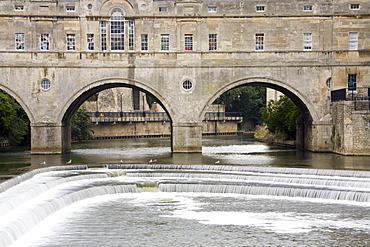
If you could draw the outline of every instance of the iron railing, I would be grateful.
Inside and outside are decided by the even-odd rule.
[[[352,88],[354,87],[350,88],[345,88],[331,91],[331,100],[332,102],[343,101],[353,101],[354,103],[354,110],[370,110],[370,87],[360,87]]]
[[[92,122],[124,122],[159,121],[163,122],[164,121],[170,121],[170,119],[165,112],[90,112],[90,117]],[[241,112],[206,112],[204,119],[206,121],[242,121],[243,117]]]

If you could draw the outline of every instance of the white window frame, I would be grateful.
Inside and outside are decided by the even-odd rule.
[[[128,45],[129,51],[133,51],[134,49],[134,32],[135,30],[134,25],[134,21],[128,21]]]
[[[67,51],[76,51],[76,35],[74,34],[66,34],[66,47]]]
[[[113,51],[124,51],[125,49],[125,19],[124,14],[122,10],[118,8],[116,8],[112,10],[110,21],[110,50]]]
[[[209,13],[213,13],[217,12],[217,7],[215,6],[208,6],[208,11]]]
[[[209,34],[208,37],[209,49],[207,50],[212,51],[216,51],[217,49],[217,34]]]
[[[161,6],[163,7],[159,7],[158,10],[160,12],[168,12],[168,7]]]
[[[95,50],[95,46],[94,39],[95,41],[94,34],[87,34],[86,36],[87,40],[86,38],[87,45],[86,49],[89,51],[93,51]]]
[[[50,34],[40,34],[40,50],[45,51],[49,51],[50,49]]]
[[[16,33],[15,36],[15,50],[25,50],[25,34],[23,33]]]
[[[305,51],[311,51],[312,49],[312,33],[304,33],[303,36],[303,47]]]
[[[265,41],[264,43],[265,39],[265,34],[263,33],[256,33],[255,36],[255,51],[264,51]]]
[[[66,12],[75,12],[76,8],[77,7],[73,5],[69,5],[67,6],[66,7]]]
[[[264,5],[257,5],[256,8],[256,12],[265,12],[266,10],[266,6]]]
[[[20,5],[18,4],[14,6],[14,10],[17,11],[24,11],[24,5]]]
[[[101,49],[102,51],[106,51],[108,47],[107,46],[107,21],[101,21],[100,24],[100,33]]]
[[[350,10],[360,10],[360,4],[350,4]]]
[[[148,51],[148,34],[141,34],[141,51]]]
[[[358,32],[349,32],[349,50],[358,50]]]
[[[168,34],[161,34],[161,38],[160,43],[161,47],[161,51],[169,51],[170,45],[170,35]]]
[[[185,34],[184,37],[184,50],[187,51],[193,51],[194,47],[193,38],[193,34]]]

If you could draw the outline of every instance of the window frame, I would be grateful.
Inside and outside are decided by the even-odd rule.
[[[348,74],[347,77],[347,85],[349,90],[353,90],[353,91],[357,89],[357,74]]]
[[[349,50],[358,50],[358,34],[360,33],[356,32],[349,32]]]
[[[66,8],[66,12],[75,12],[76,10],[76,6],[72,5],[67,5]]]
[[[40,36],[40,50],[43,51],[49,51],[50,49],[50,34],[48,33],[41,33]],[[47,46],[44,46],[45,45]]]
[[[160,47],[161,51],[169,51],[170,45],[170,35],[168,34],[161,34]]]
[[[158,12],[168,12],[168,7],[164,6],[159,6],[158,8]]]
[[[303,11],[308,11],[306,12],[313,11],[313,6],[311,5],[304,5],[303,7]]]
[[[256,33],[255,36],[255,51],[264,51],[265,45],[265,34],[263,33]]]
[[[217,46],[218,42],[217,44],[217,34],[208,34],[208,50],[211,51],[216,51],[218,47]]]
[[[130,20],[129,22],[128,20],[128,50],[130,51],[134,51],[134,43],[135,45],[134,38],[135,26],[134,21]]]
[[[86,49],[89,51],[94,51],[95,49],[95,41],[94,43],[95,39],[94,34],[88,33],[86,36],[86,42],[87,44]]]
[[[142,34],[140,35],[141,39],[141,51],[148,51],[148,34]]]
[[[110,51],[124,51],[125,49],[125,34],[126,30],[125,25],[125,19],[123,10],[119,8],[114,8],[111,13],[111,15],[109,23],[110,31],[109,29],[110,41]]]
[[[23,33],[15,33],[15,50],[20,51],[24,51],[25,49],[25,34]]]
[[[256,5],[256,12],[265,12],[266,10],[266,6],[264,5]]]
[[[185,34],[184,37],[184,50],[187,51],[193,51],[194,47],[194,45],[193,34]]]
[[[76,34],[69,33],[71,34],[66,34],[66,47],[67,51],[76,51]]]
[[[361,5],[359,4],[350,4],[349,9],[352,10],[360,10]]]
[[[17,11],[24,11],[24,5],[19,4],[15,4],[17,5],[14,5],[14,10]]]
[[[217,11],[217,6],[208,6],[208,12],[211,13],[216,13]]]
[[[306,51],[312,51],[312,42],[313,40],[312,33],[304,33],[303,36],[303,50]]]

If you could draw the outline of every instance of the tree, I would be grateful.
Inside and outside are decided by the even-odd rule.
[[[284,135],[288,139],[295,139],[296,133],[296,121],[300,114],[298,107],[286,96],[280,96],[280,99],[276,101],[272,100],[269,101],[266,107],[263,107],[261,110],[263,120],[266,125],[269,132],[275,134],[280,133]]]
[[[214,103],[221,104],[225,104],[225,110],[228,112],[242,112],[243,116],[243,122],[249,122],[254,128],[256,124],[257,125],[262,123],[262,116],[260,111],[261,107],[265,106],[266,96],[266,90],[264,87],[260,87],[244,86],[245,87],[236,88],[229,91],[221,95]]]
[[[26,113],[16,100],[5,92],[0,89],[0,136],[4,139],[8,140],[11,145],[29,144],[30,127],[29,120]]]
[[[92,125],[91,119],[89,114],[85,108],[81,106],[76,112],[72,118],[71,125],[71,130],[72,140],[78,141],[92,139],[93,135],[92,136],[93,132],[90,128]]]

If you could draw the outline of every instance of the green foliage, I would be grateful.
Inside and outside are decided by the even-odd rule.
[[[262,123],[262,118],[260,110],[261,107],[265,106],[266,96],[266,87],[261,87],[243,86],[245,87],[236,88],[229,91],[220,96],[215,102],[217,104],[225,104],[225,110],[228,112],[242,112],[243,116],[243,120],[251,122],[254,126]]]
[[[71,132],[72,140],[77,141],[92,139],[93,135],[92,136],[93,132],[90,128],[92,125],[89,113],[88,112],[85,108],[81,106],[76,112],[73,117],[71,123]]]
[[[280,96],[280,99],[276,101],[272,100],[269,101],[266,107],[263,107],[261,110],[263,120],[267,126],[267,128],[271,133],[276,134],[280,133],[284,135],[287,139],[295,139],[296,133],[296,121],[300,114],[300,112],[296,105],[286,96]]]
[[[15,99],[0,89],[0,136],[4,139],[8,140],[11,145],[29,144],[30,127],[29,120],[25,112]]]

